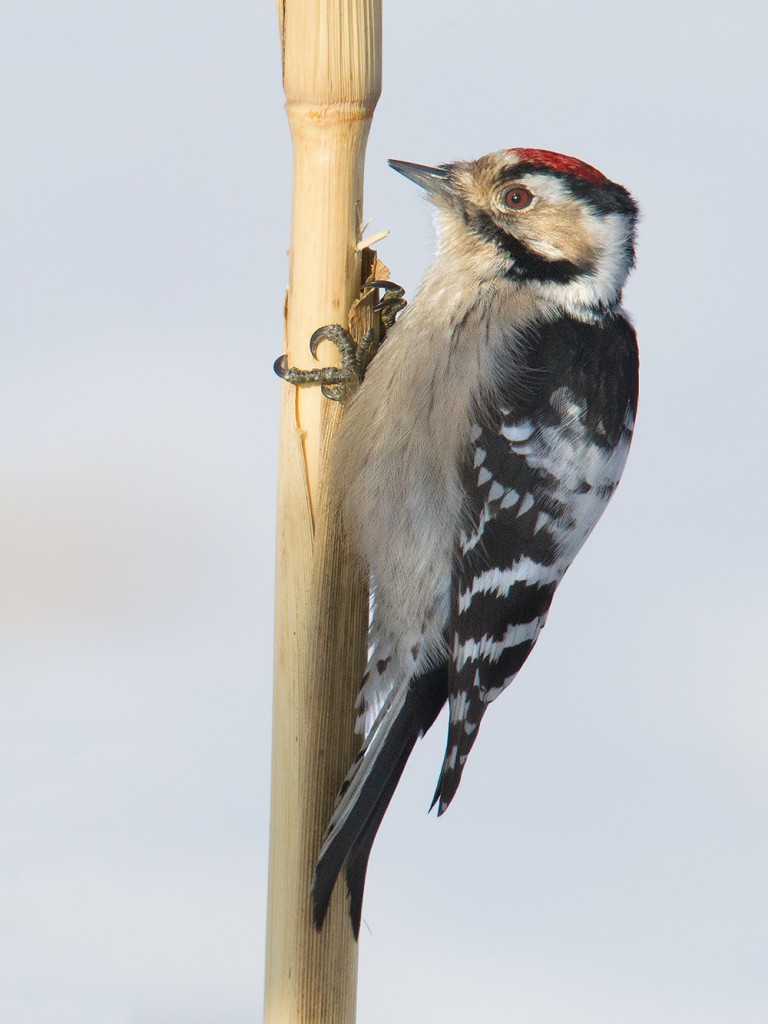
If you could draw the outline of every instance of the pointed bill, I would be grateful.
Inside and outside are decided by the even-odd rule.
[[[442,198],[448,198],[452,193],[448,172],[445,168],[417,164],[398,160],[390,159],[388,163],[390,167],[418,185],[430,194]]]

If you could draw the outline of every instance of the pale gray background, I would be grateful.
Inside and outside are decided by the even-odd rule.
[[[7,1],[1,5],[2,199],[0,615],[3,638],[0,730],[0,1020],[9,1024],[244,1024],[260,1020],[266,878],[277,384],[270,367],[280,348],[289,210],[290,142],[282,109],[276,17],[269,2]],[[441,821],[426,814],[443,749],[443,720],[415,754],[374,849],[365,909],[360,972],[360,1024],[428,1020],[584,1024],[763,1024],[768,1018],[768,733],[766,688],[765,263],[764,15],[755,3],[386,3],[385,86],[369,144],[367,214],[393,234],[379,252],[411,292],[434,250],[430,217],[415,188],[385,168],[387,156],[433,163],[516,145],[552,148],[584,158],[631,188],[644,208],[637,272],[626,294],[642,340],[642,396],[636,442],[619,495],[559,593],[544,638],[518,682],[489,712],[456,803]]]

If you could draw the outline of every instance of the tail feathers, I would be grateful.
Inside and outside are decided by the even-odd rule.
[[[346,862],[346,877],[350,900],[350,915],[355,938],[359,935],[366,870],[374,839],[416,741],[431,727],[447,698],[447,668],[443,666],[405,684],[382,715],[343,785],[327,836],[319,855],[312,886],[313,915],[316,927],[321,929],[335,883]]]
[[[359,937],[364,890],[368,861],[375,838],[403,771],[417,739],[429,725],[403,747],[393,767],[385,786],[372,810],[364,828],[347,857],[345,873],[348,893],[350,898],[350,917],[355,938]]]

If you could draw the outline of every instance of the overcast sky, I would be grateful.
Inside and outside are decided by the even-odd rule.
[[[0,10],[1,197],[0,312],[0,1020],[9,1024],[250,1024],[261,1020],[267,855],[275,461],[278,385],[270,366],[280,350],[289,222],[290,142],[282,105],[276,20],[271,3],[185,0],[5,0]],[[558,594],[543,639],[516,683],[488,713],[457,799],[440,821],[427,813],[445,743],[442,719],[416,752],[381,831],[371,863],[361,944],[359,1024],[433,1020],[579,1024],[763,1024],[768,1018],[768,777],[766,466],[765,172],[765,7],[755,2],[420,3],[386,2],[384,86],[368,149],[366,210],[373,230],[392,229],[379,253],[411,293],[434,252],[430,212],[413,186],[386,168],[387,156],[433,164],[515,145],[554,149],[583,158],[630,188],[643,207],[638,266],[625,295],[641,337],[641,401],[635,445],[618,495]]]

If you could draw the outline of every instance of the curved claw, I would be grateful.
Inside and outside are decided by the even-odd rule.
[[[317,351],[321,341],[325,340],[326,334],[326,327],[321,327],[314,331],[309,341],[309,348],[313,358],[318,359]]]
[[[334,401],[341,401],[343,396],[343,389],[340,387],[333,387],[323,384],[320,388],[322,395],[328,399]]]
[[[275,361],[273,365],[274,372],[282,379],[285,379],[289,369],[286,355],[285,354],[278,357]]]
[[[327,340],[334,344],[337,348],[341,348],[346,337],[346,333],[340,324],[330,324],[317,329],[312,335],[309,342],[309,348],[314,358],[317,359],[317,350],[321,342]]]
[[[407,303],[404,297],[405,293],[404,288],[393,281],[376,279],[365,283],[365,287],[383,290],[384,294],[378,297],[373,310],[379,314],[384,334],[394,325],[397,315],[406,307]]]
[[[374,310],[380,311],[388,305],[398,306],[398,300],[402,300],[405,293],[403,287],[389,280],[373,280],[366,283],[365,288],[376,288],[385,292],[384,296],[378,299]]]
[[[387,291],[399,292],[404,293],[404,289],[401,286],[394,282],[389,280],[370,280],[365,283],[364,288],[378,288]]]

